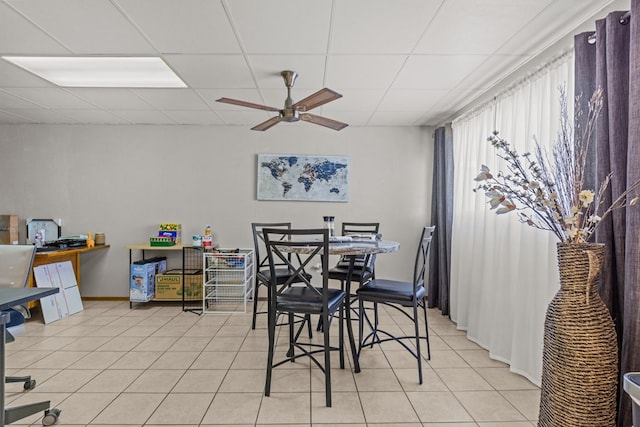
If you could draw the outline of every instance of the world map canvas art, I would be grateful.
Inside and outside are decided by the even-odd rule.
[[[273,154],[258,154],[257,184],[257,200],[321,201],[344,202],[349,201],[349,158],[342,156],[317,156]]]

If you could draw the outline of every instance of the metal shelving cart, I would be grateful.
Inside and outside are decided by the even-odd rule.
[[[221,313],[246,312],[247,302],[251,297],[253,290],[254,277],[255,271],[253,249],[218,249],[203,254],[203,267],[204,271],[203,284],[203,296],[202,305],[203,313]]]

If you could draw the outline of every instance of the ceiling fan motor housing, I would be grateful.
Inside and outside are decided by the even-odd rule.
[[[292,109],[282,109],[284,110],[280,110],[279,115],[281,121],[290,122],[295,122],[299,120],[299,114],[298,110]]]

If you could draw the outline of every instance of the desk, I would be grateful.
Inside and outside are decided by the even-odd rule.
[[[4,426],[5,422],[9,423],[13,422],[40,411],[48,411],[51,403],[48,401],[33,403],[12,408],[5,408],[4,404],[5,394],[5,345],[6,325],[9,315],[3,312],[0,316],[0,419],[0,427]],[[0,291],[0,311],[17,305],[21,305],[59,292],[59,288],[2,288]],[[54,423],[57,419],[57,409],[54,418]]]
[[[49,264],[70,261],[74,271],[79,288],[80,286],[80,254],[109,248],[111,245],[101,245],[89,248],[85,247],[70,248],[43,252],[36,252],[33,264],[33,267]],[[29,280],[29,286],[35,286],[34,282],[33,273]]]
[[[398,242],[385,240],[378,241],[370,240],[354,240],[345,242],[331,242],[329,246],[329,255],[349,256],[350,260],[345,289],[347,296],[346,303],[345,316],[347,323],[347,331],[349,335],[350,345],[354,362],[354,369],[356,373],[360,372],[360,368],[351,321],[351,301],[350,294],[351,278],[353,270],[355,258],[361,255],[367,255],[396,252],[399,250],[400,245]],[[293,253],[309,253],[310,251],[303,247],[290,248]]]

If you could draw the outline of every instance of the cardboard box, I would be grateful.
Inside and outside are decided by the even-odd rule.
[[[0,244],[10,244],[15,245],[19,244],[18,219],[18,215],[0,215]]]
[[[151,300],[154,295],[156,270],[158,266],[158,262],[147,262],[141,261],[130,265],[130,302],[146,302]]]
[[[183,275],[181,270],[171,270],[166,273],[155,275],[155,300],[182,300],[183,291],[186,300],[202,299],[203,278],[201,270],[186,270],[183,284]]]

